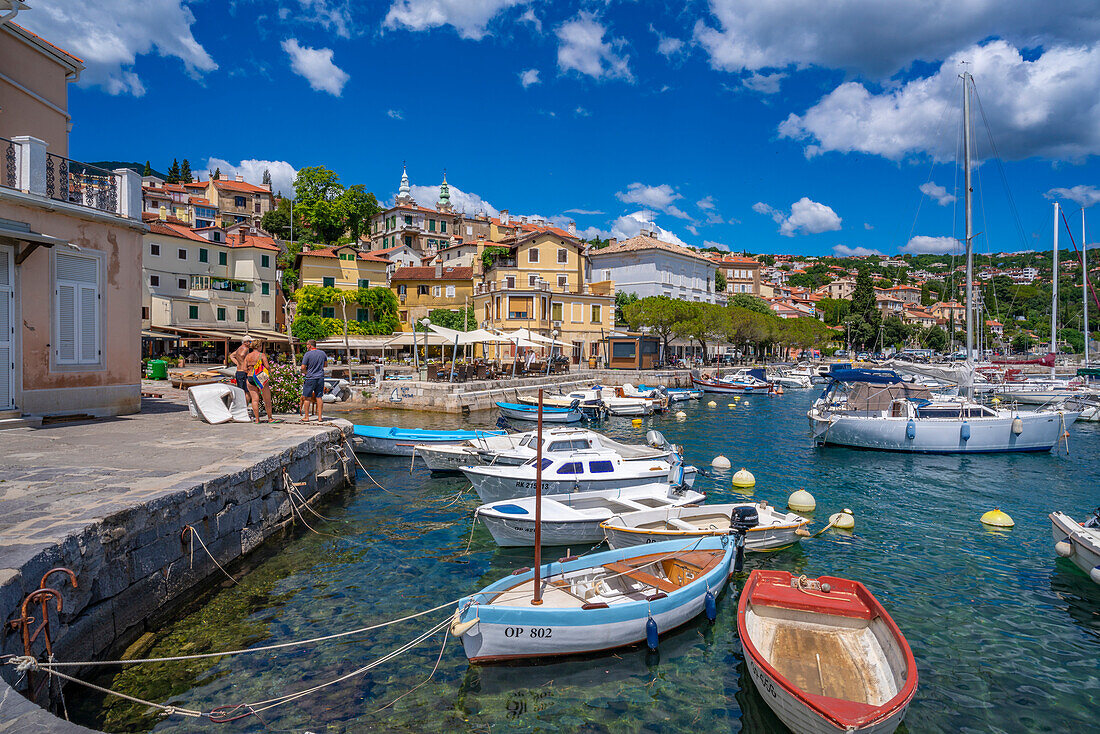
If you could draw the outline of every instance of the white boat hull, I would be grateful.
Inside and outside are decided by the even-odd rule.
[[[548,412],[544,411],[542,418],[544,424],[559,424],[579,422],[584,416],[580,410],[566,412]],[[506,418],[530,422],[536,422],[538,419],[537,412],[520,410],[499,406],[501,414]]]
[[[693,385],[703,390],[708,393],[748,395],[755,394],[766,394],[772,391],[772,387],[769,383],[753,384],[747,384],[729,383],[718,381],[710,381],[693,378]]]
[[[744,549],[748,552],[769,552],[789,547],[799,542],[800,538],[796,533],[797,527],[783,528],[772,528],[762,527],[753,529],[746,533]],[[609,546],[614,549],[631,547],[689,537],[696,537],[701,534],[678,533],[674,531],[664,532],[658,531],[632,532],[617,528],[605,526],[601,532],[607,539]]]
[[[791,731],[800,734],[844,734],[850,730],[840,727],[809,709],[763,670],[751,656],[745,655],[745,661],[753,681],[761,696],[775,714]],[[862,734],[888,734],[895,731],[904,718],[908,703],[887,718],[856,730]]]
[[[1068,559],[1088,575],[1093,582],[1100,585],[1100,530],[1085,528],[1064,513],[1056,512],[1049,516],[1052,523],[1052,533],[1055,543],[1065,542],[1069,544],[1071,551]]]
[[[970,453],[1048,451],[1057,444],[1062,434],[1077,418],[1078,414],[1073,412],[1020,413],[1023,431],[1017,436],[1012,429],[1014,415],[1007,414],[994,417],[975,417],[967,420],[971,433],[969,440],[963,440],[962,422],[956,419],[927,418],[914,420],[915,436],[908,438],[907,427],[910,419],[906,417],[875,417],[847,416],[835,413],[823,415],[815,409],[809,412],[812,436],[818,444],[893,451],[924,453]]]
[[[430,471],[435,472],[459,472],[462,466],[481,465],[481,459],[477,452],[467,447],[451,445],[432,446],[425,444],[417,444],[414,448],[416,456],[420,456]]]
[[[575,492],[584,492],[654,486],[668,486],[666,474],[654,473],[654,475],[625,478],[566,480],[555,481],[544,477],[542,481],[542,491],[546,494],[569,494]],[[535,492],[535,480],[465,473],[482,502],[488,503],[523,497],[533,496]],[[696,469],[692,467],[684,467],[684,485],[690,489],[696,477]]]

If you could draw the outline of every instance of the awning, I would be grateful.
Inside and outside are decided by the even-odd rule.
[[[390,337],[379,337],[349,336],[347,339],[347,348],[354,349],[379,350],[383,349]],[[318,348],[325,349],[345,349],[345,339],[341,336],[335,336],[322,340],[317,343]]]
[[[16,265],[21,265],[36,248],[41,246],[50,247],[57,245],[70,247],[79,250],[80,248],[70,243],[66,240],[31,231],[28,224],[6,219],[0,219],[0,241],[7,240],[16,243],[25,243],[24,247],[16,252],[14,260]]]
[[[437,346],[447,344],[453,344],[453,340],[449,341],[444,337],[438,334],[430,332],[421,332],[419,331],[415,333],[415,345],[420,346],[426,345]],[[383,344],[388,348],[406,346],[412,346],[414,343],[414,333],[410,332],[405,332],[396,336]]]
[[[141,334],[143,338],[173,339],[179,339],[180,335],[170,333],[160,332],[152,330],[142,330]]]
[[[572,345],[541,335],[526,328],[521,328],[509,333],[512,336],[516,336],[534,342],[539,342],[543,344],[548,344],[554,346],[571,347]]]

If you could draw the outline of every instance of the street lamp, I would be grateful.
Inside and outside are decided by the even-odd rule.
[[[415,320],[413,324],[414,332],[414,364],[417,370],[419,370],[418,347],[416,341],[416,323]],[[427,329],[427,326],[431,323],[429,318],[426,317],[419,320],[419,323]],[[426,350],[426,333],[425,336],[425,357],[427,357]]]

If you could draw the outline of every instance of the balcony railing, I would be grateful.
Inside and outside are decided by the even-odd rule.
[[[121,176],[110,171],[47,152],[46,159],[46,195],[50,198],[113,213],[118,211],[118,194]]]
[[[9,188],[17,188],[18,181],[16,144],[12,141],[8,139],[0,137],[0,147],[3,153],[3,174],[0,178],[0,184]]]

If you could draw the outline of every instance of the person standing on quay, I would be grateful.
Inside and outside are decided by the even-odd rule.
[[[245,361],[250,349],[251,344],[253,340],[252,336],[245,335],[242,339],[242,343],[236,350],[231,353],[230,358],[236,369],[234,377],[237,387],[248,392],[248,383],[247,372],[245,366]]]
[[[267,422],[272,422],[273,418],[271,390],[270,386],[271,378],[271,371],[270,364],[266,355],[262,350],[262,341],[254,339],[251,343],[250,350],[245,359],[245,369],[248,376],[248,386],[254,417],[254,422],[260,423],[260,400],[262,395],[264,409],[267,414]]]
[[[301,369],[304,375],[302,403],[302,416],[304,423],[309,421],[309,406],[312,401],[318,421],[322,421],[323,400],[325,381],[325,373],[324,369],[327,361],[327,356],[325,352],[317,347],[315,340],[311,339],[307,341],[307,350],[302,359]]]

